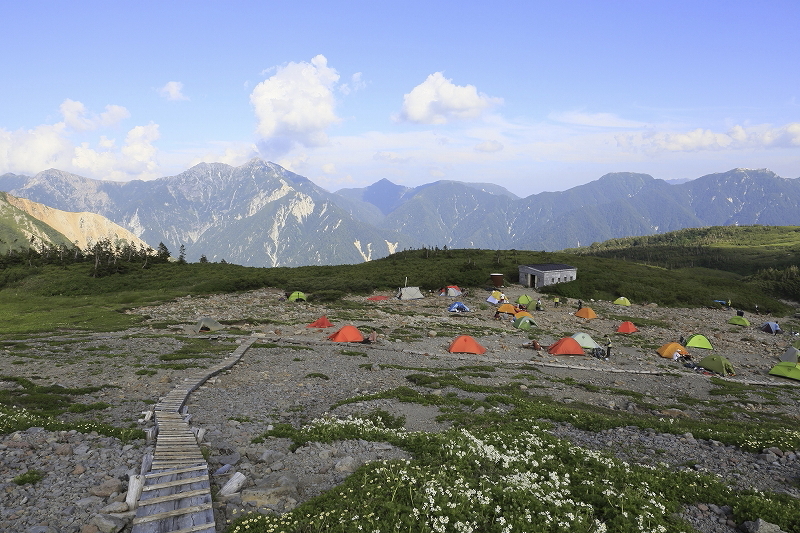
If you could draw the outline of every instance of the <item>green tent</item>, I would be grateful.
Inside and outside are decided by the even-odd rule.
[[[623,296],[616,299],[613,303],[618,305],[627,306],[631,306],[629,299]]]
[[[777,363],[768,373],[771,375],[781,376],[800,381],[800,363],[784,362]]]
[[[750,322],[745,318],[742,316],[737,316],[734,316],[727,321],[730,324],[745,326],[750,326]]]
[[[530,296],[526,294],[522,294],[516,299],[516,303],[520,304],[521,305],[528,305],[534,300]]]
[[[707,349],[713,349],[711,344],[709,340],[705,336],[701,334],[694,334],[689,336],[685,344],[686,348],[691,347]]]
[[[576,340],[581,347],[585,349],[590,349],[599,348],[600,346],[597,342],[593,340],[589,334],[583,332],[579,332],[571,336]]]
[[[699,361],[699,365],[705,369],[714,372],[724,376],[735,374],[734,367],[728,359],[722,356],[715,355],[713,356],[708,356]]]
[[[289,296],[288,300],[292,302],[299,301],[306,301],[307,299],[306,295],[303,292],[299,291],[295,291]]]
[[[524,330],[529,330],[534,327],[537,327],[537,325],[531,317],[527,316],[521,316],[523,317],[516,318],[513,322],[513,327]]]

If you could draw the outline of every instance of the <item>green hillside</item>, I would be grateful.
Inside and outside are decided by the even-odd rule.
[[[800,302],[800,226],[715,226],[707,228],[693,228],[657,235],[616,239],[594,244],[588,247],[565,250],[565,252],[577,255],[632,261],[671,270],[693,268],[711,269],[731,273],[741,277],[742,281],[777,297]]]
[[[348,293],[365,294],[375,291],[394,292],[403,285],[418,286],[425,290],[434,290],[452,283],[476,291],[489,289],[490,273],[501,272],[509,284],[518,282],[518,264],[567,263],[578,267],[578,280],[544,288],[544,292],[569,298],[611,300],[624,295],[634,302],[676,307],[699,307],[715,305],[714,300],[731,300],[738,309],[769,311],[778,316],[794,313],[794,308],[780,301],[785,295],[775,291],[787,283],[770,283],[764,278],[744,278],[736,273],[700,267],[670,269],[631,261],[575,254],[522,251],[420,249],[401,252],[380,260],[353,265],[270,268],[245,267],[226,263],[208,263],[166,262],[163,257],[141,255],[130,261],[107,250],[107,255],[82,254],[74,262],[66,262],[54,256],[47,258],[34,254],[32,258],[0,261],[0,311],[6,332],[50,331],[65,328],[120,329],[131,325],[141,318],[123,313],[126,309],[189,295],[233,292],[275,286],[287,291],[302,290],[317,300],[337,300]]]

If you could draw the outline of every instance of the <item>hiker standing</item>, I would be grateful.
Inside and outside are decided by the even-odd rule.
[[[608,361],[610,357],[611,354],[612,342],[609,336],[606,336],[606,343],[605,345],[606,349],[605,360]]]
[[[538,311],[542,311],[543,309],[542,305],[541,298],[537,298],[536,305],[536,310]]]
[[[582,309],[583,305],[583,303],[581,299],[578,299],[577,305],[577,309],[579,310]]]
[[[554,299],[554,307],[558,307],[560,302],[560,298],[557,296],[555,296]]]

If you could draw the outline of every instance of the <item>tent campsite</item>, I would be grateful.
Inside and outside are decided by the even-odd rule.
[[[516,300],[517,304],[526,306],[530,304],[530,303],[534,301],[533,298],[526,294],[521,294]]]
[[[800,363],[795,363],[783,361],[773,366],[769,373],[771,375],[781,376],[800,381]]]
[[[793,346],[789,346],[785,352],[779,357],[782,362],[787,362],[796,363],[800,361],[800,350]]]
[[[548,347],[548,353],[554,355],[585,355],[584,350],[576,340],[571,337],[564,337]]]
[[[768,321],[763,323],[760,328],[763,331],[768,333],[775,334],[782,333],[782,331],[778,324],[775,322]]]
[[[199,319],[193,327],[187,327],[187,329],[194,333],[200,333],[202,332],[217,331],[224,328],[219,322],[212,318],[208,317],[204,317]]]
[[[589,307],[583,307],[577,311],[573,314],[577,317],[583,318],[587,320],[597,319],[597,314]]]
[[[326,316],[322,315],[320,318],[306,326],[308,328],[324,328],[333,327],[333,324],[328,320]]]
[[[354,325],[346,325],[329,336],[328,339],[337,342],[360,342],[364,340],[364,338],[360,331]]]
[[[533,318],[533,315],[530,313],[526,311],[520,311],[514,314],[516,320],[518,318],[528,317]]]
[[[447,308],[449,312],[468,312],[471,310],[462,302],[457,301],[450,304]]]
[[[396,297],[401,300],[423,299],[424,297],[419,288],[420,287],[403,287],[399,289]]]
[[[483,354],[487,352],[486,348],[481,345],[472,337],[468,335],[462,335],[455,338],[448,347],[448,352],[453,353],[460,353]]]
[[[600,348],[600,345],[588,334],[583,332],[579,332],[572,335],[572,338],[577,341],[580,346],[585,349],[589,349]]]
[[[464,293],[458,286],[452,285],[442,288],[439,292],[439,296],[443,296],[454,297],[460,296]]]
[[[627,334],[637,332],[639,331],[637,327],[630,321],[623,321],[620,325],[615,332]]]
[[[618,298],[612,302],[617,305],[626,306],[631,306],[631,304],[628,298],[627,298],[623,296]]]
[[[734,367],[728,359],[722,356],[716,355],[708,356],[699,361],[698,365],[709,371],[717,373],[723,376],[731,375],[735,375]]]
[[[511,304],[510,303],[507,303],[500,305],[497,311],[501,313],[505,313],[513,315],[517,313],[517,309]]]
[[[751,324],[750,323],[746,318],[742,316],[737,315],[732,317],[727,321],[727,323],[735,325],[745,326],[749,326]]]
[[[538,327],[534,320],[531,316],[522,316],[514,319],[513,325],[515,328],[523,330],[529,330],[534,327]]]
[[[687,348],[692,347],[706,349],[713,349],[713,348],[708,338],[701,334],[693,334],[688,337],[685,344]]]
[[[657,353],[662,357],[671,359],[676,352],[680,355],[688,355],[689,353],[687,349],[679,343],[675,342],[670,342],[663,345],[657,349]]]
[[[296,291],[292,293],[291,294],[288,298],[289,301],[292,302],[300,301],[305,302],[307,299],[306,295],[302,292],[300,291]]]

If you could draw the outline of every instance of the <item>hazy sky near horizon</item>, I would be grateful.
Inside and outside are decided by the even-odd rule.
[[[800,8],[798,1],[676,0],[525,2],[424,1],[350,2],[163,1],[117,2],[30,1],[0,3],[0,17],[5,21],[0,58],[0,173],[33,174],[52,167],[93,178],[123,181],[174,175],[202,161],[241,165],[254,156],[273,161],[332,191],[345,187],[363,187],[384,178],[409,187],[442,179],[496,183],[521,196],[570,188],[612,172],[643,172],[662,179],[689,179],[734,168],[768,168],[786,178],[800,178],[800,48],[797,36]]]

